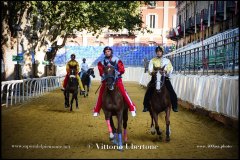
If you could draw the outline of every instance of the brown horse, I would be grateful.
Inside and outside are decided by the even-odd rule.
[[[152,120],[151,125],[151,133],[155,135],[155,131],[156,131],[159,136],[160,139],[162,139],[161,135],[162,133],[159,127],[158,122],[158,114],[161,112],[165,111],[166,115],[165,117],[166,125],[166,141],[170,141],[170,117],[171,105],[170,96],[165,84],[165,74],[164,67],[160,68],[161,67],[154,67],[153,77],[152,77],[155,83],[149,85],[155,85],[154,88],[152,96],[150,99],[150,103],[151,105],[150,109],[149,109]],[[154,123],[155,121],[155,129],[154,128]]]
[[[110,139],[113,143],[118,145],[117,146],[118,150],[122,151],[123,149],[122,136],[122,126],[123,124],[124,132],[124,140],[126,143],[127,139],[127,135],[126,131],[128,118],[128,108],[124,102],[123,96],[121,94],[119,90],[116,86],[115,81],[117,80],[115,75],[114,63],[113,65],[109,65],[105,67],[104,68],[104,76],[105,74],[104,80],[106,80],[105,84],[106,86],[104,90],[102,100],[103,98],[102,106],[105,116],[105,118],[108,128],[110,135]],[[118,125],[117,130],[114,126],[112,116],[116,116],[118,121]]]
[[[70,111],[72,111],[73,100],[75,99],[76,103],[76,109],[79,109],[78,104],[78,85],[79,87],[78,81],[76,77],[76,69],[75,67],[71,67],[70,70],[69,80],[68,80],[65,91],[64,90],[65,102],[65,108],[68,108],[69,107],[69,103],[70,93],[72,93],[72,97],[70,107]]]

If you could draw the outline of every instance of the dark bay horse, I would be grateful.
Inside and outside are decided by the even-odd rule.
[[[153,79],[155,83],[149,85],[154,85],[154,88],[152,96],[150,100],[150,101],[151,106],[149,111],[151,116],[152,121],[151,124],[151,133],[154,134],[156,129],[157,135],[158,133],[160,139],[162,139],[161,135],[162,133],[159,127],[158,122],[158,114],[161,112],[165,111],[166,115],[165,117],[166,125],[166,141],[170,141],[170,117],[171,105],[170,96],[165,84],[165,74],[164,67],[160,68],[154,68]],[[155,121],[155,128],[154,130],[154,123]]]
[[[83,73],[81,80],[85,91],[84,96],[84,97],[88,96],[89,89],[89,85],[91,80],[90,76],[92,76],[94,79],[95,77],[93,68],[89,68],[87,72]],[[80,71],[79,74],[80,76]],[[81,96],[81,91],[80,94]]]
[[[102,106],[103,112],[104,110],[105,117],[110,135],[110,139],[113,143],[118,145],[117,146],[118,150],[122,151],[123,149],[122,136],[122,126],[123,124],[124,132],[124,140],[126,143],[127,139],[127,132],[126,132],[128,117],[128,108],[124,102],[123,96],[121,94],[115,83],[116,82],[116,78],[115,74],[114,63],[113,65],[109,65],[105,67],[104,68],[104,72],[106,83],[102,85],[106,85],[104,90],[102,100],[103,98]],[[112,118],[113,116],[117,116],[118,124],[117,129],[115,128],[114,123]]]
[[[78,85],[79,87],[78,81],[76,77],[76,68],[74,67],[70,67],[70,74],[66,87],[64,92],[65,100],[65,108],[68,108],[69,106],[69,101],[70,93],[72,93],[71,105],[70,106],[70,111],[72,111],[72,106],[74,98],[76,102],[76,107],[78,110],[78,96],[77,98],[78,92]]]

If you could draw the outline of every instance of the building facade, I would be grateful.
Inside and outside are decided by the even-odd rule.
[[[167,37],[172,40],[176,42],[177,48],[180,48],[190,43],[198,42],[205,39],[227,30],[237,28],[239,23],[239,17],[238,19],[239,11],[239,5],[237,1],[176,1],[176,11],[177,15],[176,24],[176,28],[171,28],[169,29]]]
[[[107,29],[103,30],[103,32],[98,38],[90,33],[87,33],[87,31],[80,32],[76,31],[75,34],[76,34],[75,38],[68,38],[67,45],[71,45],[71,44],[75,43],[75,45],[86,46],[140,46],[150,46],[161,45],[163,44],[167,46],[173,45],[177,42],[167,38],[167,31],[171,28],[176,27],[176,1],[150,1],[147,5],[143,3],[139,9],[142,14],[142,19],[144,23],[143,26],[148,28],[153,33],[146,33],[142,34],[141,32],[135,32],[135,35],[131,36],[128,36],[128,30],[125,29],[118,32],[112,32]]]

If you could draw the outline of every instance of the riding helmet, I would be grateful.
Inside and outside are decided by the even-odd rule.
[[[111,47],[107,46],[106,46],[103,51],[105,55],[105,51],[107,50],[111,50],[111,53],[113,53],[113,51]]]
[[[71,57],[75,56],[74,57],[75,59],[76,55],[75,54],[71,54]]]
[[[162,51],[164,54],[164,50],[161,46],[157,46],[155,50],[155,52]]]

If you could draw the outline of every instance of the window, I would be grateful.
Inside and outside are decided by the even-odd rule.
[[[152,7],[156,7],[156,1],[149,1],[148,4],[148,6],[152,8]]]
[[[155,17],[157,16],[153,15],[150,15],[150,28],[156,28],[155,25],[155,20],[156,22]]]

